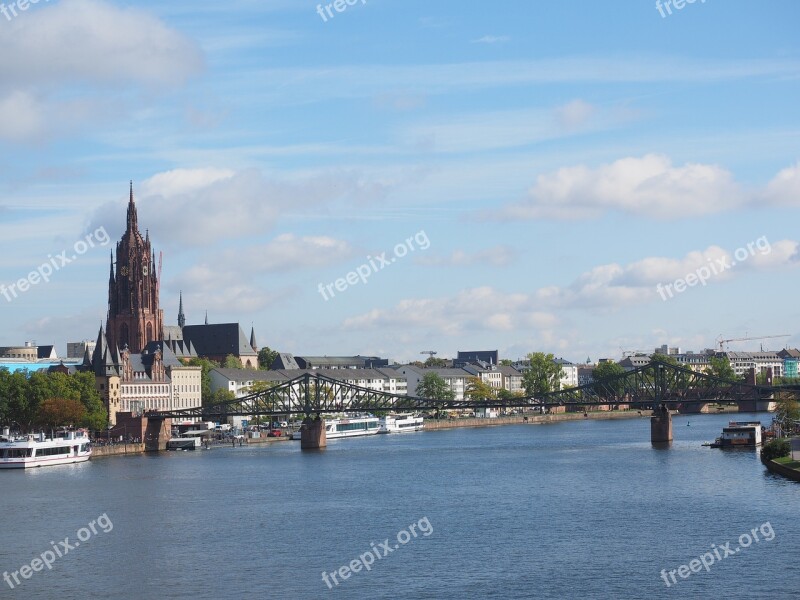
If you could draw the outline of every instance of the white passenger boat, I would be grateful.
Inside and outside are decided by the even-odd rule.
[[[333,439],[377,434],[380,427],[380,420],[376,417],[359,417],[338,419],[326,420],[326,439]]]
[[[21,436],[5,436],[4,441],[0,442],[0,469],[27,468],[84,462],[90,459],[92,452],[90,441],[85,431],[67,431],[54,438],[47,438],[44,433]]]
[[[390,414],[381,419],[379,433],[400,433],[420,431],[424,428],[424,421],[423,417],[404,414]]]

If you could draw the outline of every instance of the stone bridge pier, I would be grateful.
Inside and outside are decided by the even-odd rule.
[[[665,404],[659,404],[653,411],[651,418],[651,443],[668,443],[673,441],[673,432],[672,419],[669,410]]]

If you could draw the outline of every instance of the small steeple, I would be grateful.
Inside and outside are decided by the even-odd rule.
[[[182,289],[180,295],[179,305],[178,322],[178,326],[182,329],[185,325],[185,321],[186,321],[183,309],[182,298]]]
[[[114,283],[114,266],[113,253],[113,249],[110,253],[110,283]]]
[[[250,345],[254,352],[258,352],[257,345],[253,325],[251,324]]]
[[[208,325],[208,313],[206,309],[205,316],[205,325]]]

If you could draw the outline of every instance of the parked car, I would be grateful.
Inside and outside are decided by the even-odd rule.
[[[280,423],[280,427],[283,428],[288,428],[288,422],[284,421],[281,421]]]
[[[279,429],[273,429],[269,431],[268,436],[269,437],[281,437],[283,432]]]

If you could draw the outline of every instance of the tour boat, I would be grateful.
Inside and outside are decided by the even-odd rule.
[[[326,420],[326,439],[333,439],[377,434],[380,427],[380,420],[376,417],[367,416],[369,417],[359,417],[338,419]]]
[[[90,441],[85,431],[68,431],[55,438],[47,438],[44,433],[13,437],[6,434],[4,441],[0,442],[0,469],[27,468],[84,462],[90,459],[92,452]]]
[[[718,438],[710,446],[716,448],[733,447],[756,447],[762,445],[762,427],[760,421],[741,422],[731,421],[728,426],[723,428],[722,436]]]
[[[424,428],[423,417],[408,415],[391,414],[385,416],[381,421],[379,432],[383,434],[411,432],[419,431]]]

